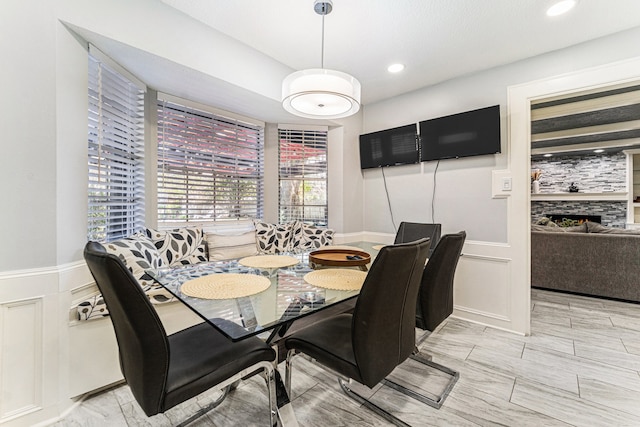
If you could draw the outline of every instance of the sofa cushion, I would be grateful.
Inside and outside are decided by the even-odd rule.
[[[244,233],[231,235],[209,232],[205,234],[205,239],[207,244],[209,261],[214,261],[240,258],[257,254],[258,252],[256,244],[256,230],[251,230]]]
[[[278,224],[267,223],[256,220],[254,222],[256,230],[256,240],[257,248],[260,253],[271,254],[275,254],[283,252],[287,252],[291,250],[291,241],[293,229],[296,223]]]
[[[565,227],[552,226],[533,224],[531,226],[531,231],[538,231],[554,233],[563,233],[568,232],[587,233],[587,223],[583,223],[577,226]]]
[[[630,229],[624,229],[611,227],[607,227],[595,222],[587,222],[587,229],[589,233],[615,234],[640,234],[640,230]]]
[[[150,229],[145,230],[147,235],[152,241],[158,251],[162,260],[163,266],[168,267],[198,263],[207,261],[204,237],[202,229],[189,227],[165,231],[161,231]]]
[[[291,247],[291,251],[303,251],[314,250],[332,244],[333,240],[334,231],[330,229],[313,226],[300,221],[298,221],[294,226],[292,234]]]

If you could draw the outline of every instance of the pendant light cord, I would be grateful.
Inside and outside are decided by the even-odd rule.
[[[321,35],[322,33],[321,42],[321,69],[324,69],[324,43],[325,35],[324,37],[325,31],[325,14],[323,14],[322,17],[322,30]]]

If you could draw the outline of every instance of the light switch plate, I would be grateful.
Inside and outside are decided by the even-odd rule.
[[[496,199],[507,198],[511,196],[513,188],[513,177],[510,170],[506,169],[501,170],[492,170],[492,198]]]
[[[502,190],[505,191],[511,191],[512,189],[512,181],[511,177],[503,177],[501,181],[502,183]]]

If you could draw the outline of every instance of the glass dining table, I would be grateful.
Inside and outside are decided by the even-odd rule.
[[[306,274],[314,271],[309,262],[309,252],[281,254],[289,257],[296,258],[298,262],[294,265],[277,268],[261,268],[244,266],[241,260],[216,261],[148,272],[154,280],[165,288],[178,300],[232,341],[236,342],[249,337],[258,335],[275,348],[293,323],[308,316],[353,302],[360,290],[341,290],[315,286],[304,279]],[[221,299],[215,299],[196,297],[183,292],[183,285],[195,279],[231,273],[233,275],[253,275],[268,279],[269,283],[267,289],[252,295]],[[283,424],[293,426],[297,425],[281,380],[278,373],[276,379],[279,412]],[[348,247],[365,251],[371,255],[372,263],[380,245],[367,242],[352,242],[339,247]],[[232,328],[228,327],[224,320],[233,322]]]
[[[304,253],[285,253],[281,255],[297,258],[299,262],[292,266],[277,268],[260,268],[244,266],[238,259],[202,263],[148,272],[154,279],[174,296],[204,320],[216,328],[232,341],[238,341],[251,336],[265,334],[271,330],[271,336],[265,338],[269,344],[277,340],[277,332],[298,319],[356,297],[360,290],[338,290],[315,286],[305,281],[304,276],[313,270],[309,262],[309,252]],[[212,299],[189,296],[182,291],[182,285],[193,279],[223,273],[248,274],[261,276],[269,280],[270,284],[267,289],[254,295],[225,299]],[[373,259],[378,251],[373,248],[375,244],[364,242],[354,242],[341,247],[354,247],[369,253]],[[228,327],[220,319],[232,322],[242,328]]]

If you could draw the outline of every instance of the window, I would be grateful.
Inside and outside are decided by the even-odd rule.
[[[327,189],[327,130],[303,130],[280,127],[279,132],[279,221],[283,223],[298,220],[321,226],[326,226],[328,221]]]
[[[92,50],[89,60],[88,108],[88,236],[89,240],[109,241],[130,235],[144,227],[144,92],[139,83],[135,83],[111,66],[106,64],[104,58]]]
[[[262,217],[263,205],[264,125],[222,116],[199,108],[183,105],[182,100],[160,99],[158,105],[158,223],[180,223],[236,220]]]

